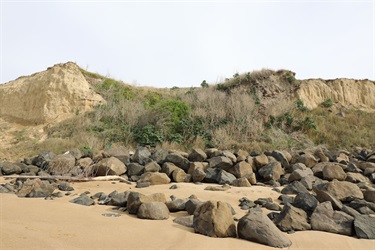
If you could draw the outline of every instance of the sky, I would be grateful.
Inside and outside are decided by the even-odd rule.
[[[169,87],[198,87],[204,79],[210,84],[218,83],[236,73],[243,73],[264,68],[275,69],[288,69],[294,71],[297,79],[316,78],[332,79],[337,78],[375,79],[375,0],[358,1],[282,1],[177,1],[91,1],[47,0],[33,1],[1,0],[0,48],[1,70],[0,83],[4,83],[22,76],[45,70],[54,64],[74,61],[84,69],[138,86]]]

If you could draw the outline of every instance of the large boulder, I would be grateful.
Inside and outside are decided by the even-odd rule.
[[[228,172],[224,170],[220,170],[217,176],[217,183],[222,184],[231,184],[234,180],[235,182],[236,178],[233,174],[229,173]]]
[[[245,161],[240,161],[242,162],[239,162],[234,166],[227,171],[232,174],[237,178],[245,177],[245,176],[249,175],[254,172],[253,171],[251,164],[250,164]]]
[[[253,161],[257,170],[258,170],[269,163],[269,160],[267,156],[263,154],[259,155],[253,158]]]
[[[207,161],[209,161],[209,168],[219,168],[224,170],[228,170],[233,166],[233,162],[227,157],[223,156],[218,156],[211,158]]]
[[[259,169],[258,173],[265,181],[269,181],[271,180],[275,181],[279,179],[284,172],[284,170],[280,162],[272,162],[264,166],[260,169]]]
[[[47,197],[51,195],[55,189],[56,188],[47,181],[43,181],[39,179],[27,179],[23,184],[21,188],[17,193],[18,198],[19,197],[28,197],[32,198],[43,197]]]
[[[205,178],[206,174],[204,171],[204,165],[200,162],[191,162],[190,165],[188,173],[189,174],[191,175],[193,183],[194,182],[200,182]]]
[[[139,207],[144,203],[149,202],[160,202],[164,203],[166,202],[166,198],[164,194],[162,193],[157,193],[150,195],[147,196],[137,192],[131,192],[128,194],[127,205],[127,209],[130,215],[131,214],[137,214],[138,212]]]
[[[123,146],[117,145],[115,145],[103,151],[103,155],[105,158],[114,157],[115,157],[125,164],[131,163],[130,162],[130,158],[129,151]]]
[[[235,223],[232,214],[231,210],[227,204],[223,202],[219,201],[207,201],[196,209],[194,213],[193,224],[195,232],[212,237],[236,237],[237,235]]]
[[[313,176],[313,173],[311,169],[306,167],[305,167],[301,169],[297,169],[293,170],[288,179],[289,182],[297,181],[301,181],[304,178],[308,176]]]
[[[32,164],[33,165],[34,165],[44,170],[45,170],[50,161],[56,156],[56,154],[50,151],[45,151],[43,152],[34,158],[33,157]]]
[[[64,154],[56,155],[49,163],[47,167],[47,170],[50,174],[55,175],[59,175],[70,174],[74,167],[75,167],[76,159],[74,156],[68,153],[69,154]]]
[[[156,185],[167,184],[171,182],[171,180],[165,173],[153,172],[149,172],[142,174],[138,182],[142,183],[146,183],[147,182],[151,184],[149,185]]]
[[[375,217],[372,217],[368,215],[359,215],[355,217],[354,222],[354,226],[355,232],[357,237],[367,239],[375,239]]]
[[[173,180],[178,183],[183,182],[190,182],[191,178],[191,175],[186,173],[185,172],[183,169],[177,168],[179,169],[175,169],[172,173]]]
[[[145,169],[145,166],[142,165],[138,163],[129,163],[127,166],[127,174],[129,177],[132,176],[139,176],[143,174]]]
[[[329,164],[324,167],[322,172],[324,181],[325,180],[329,180],[330,181],[335,179],[340,181],[344,181],[345,180],[347,175],[346,174],[341,166],[336,164]]]
[[[0,173],[1,171],[3,175],[7,175],[18,174],[22,173],[22,168],[15,163],[7,162],[0,162]]]
[[[339,211],[334,211],[330,202],[327,201],[322,203],[317,206],[313,213],[311,217],[311,225],[313,230],[323,231],[340,234],[347,235],[353,235],[353,226],[354,218],[346,213]]]
[[[175,212],[182,211],[186,209],[186,204],[189,199],[173,199],[175,200],[168,201],[165,203],[167,206],[170,212]]]
[[[159,149],[158,149],[153,152],[151,156],[151,159],[155,161],[159,164],[162,165],[164,163],[165,159],[169,153],[166,149],[161,149],[163,148]]]
[[[274,247],[283,248],[289,247],[292,243],[275,225],[267,216],[263,214],[261,210],[255,209],[251,209],[249,213],[240,219],[237,227],[238,229],[238,236],[243,239],[255,242]]]
[[[196,148],[195,149],[194,148],[190,154],[189,153],[188,159],[189,161],[194,162],[202,162],[206,160],[207,159],[207,155],[202,149]]]
[[[284,194],[296,194],[305,193],[309,193],[309,192],[306,188],[302,183],[298,181],[295,181],[289,184],[281,190],[281,193]]]
[[[333,180],[333,181],[316,186],[315,189],[325,190],[333,196],[341,201],[349,201],[355,199],[355,198],[362,199],[364,198],[363,194],[360,189],[357,185],[350,182]]]
[[[142,203],[139,208],[137,213],[137,217],[143,219],[160,220],[164,220],[169,218],[169,211],[167,207],[164,203],[160,202],[145,202],[147,203]]]
[[[282,231],[292,231],[290,230],[298,231],[309,230],[312,228],[311,227],[307,220],[307,215],[305,211],[299,208],[294,207],[290,203],[286,203],[280,213],[276,218],[275,223]]]
[[[144,171],[147,172],[159,172],[161,169],[160,165],[156,162],[155,161],[151,161],[146,164],[145,165]]]
[[[117,175],[119,176],[123,174],[127,171],[127,168],[123,162],[122,162],[118,159],[114,157],[109,157],[111,158],[105,158],[93,165],[93,170],[97,177],[98,176]]]
[[[74,199],[69,201],[70,202],[72,203],[81,205],[86,206],[90,206],[95,204],[95,201],[91,198],[89,197],[85,194],[84,194]]]
[[[311,215],[319,203],[318,201],[312,194],[308,193],[299,193],[295,198],[292,205],[303,210],[309,215]]]
[[[177,153],[172,153],[168,155],[167,156],[165,159],[166,162],[170,162],[174,164],[178,167],[182,169],[186,172],[188,172],[190,164],[189,160],[181,155]]]
[[[289,162],[286,156],[283,152],[276,150],[271,152],[271,156],[275,158],[278,162],[279,161],[284,169],[288,169],[289,167]]]
[[[144,147],[137,147],[137,148],[134,154],[132,155],[131,160],[140,164],[143,165],[150,161],[151,154],[148,148]]]
[[[316,163],[317,165],[318,161],[315,157],[314,155],[307,153],[299,156],[297,161],[304,164],[309,168],[312,168]]]

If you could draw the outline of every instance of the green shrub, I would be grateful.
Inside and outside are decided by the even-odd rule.
[[[201,84],[201,87],[206,88],[210,87],[209,86],[207,82],[205,81],[207,80],[203,80]]]
[[[162,101],[156,106],[155,107],[155,111],[163,113],[167,115],[167,120],[174,125],[178,124],[180,120],[188,118],[191,109],[189,105],[182,101],[177,99],[170,99]]]
[[[297,109],[303,112],[307,112],[308,110],[309,109],[305,106],[304,105],[303,101],[299,99],[296,104],[297,105]]]
[[[321,103],[322,106],[327,108],[330,107],[334,104],[332,100],[330,99],[328,99]]]
[[[149,145],[154,147],[158,144],[163,142],[165,138],[162,132],[157,130],[154,125],[147,125],[145,126],[140,128],[136,128],[133,133],[133,135],[134,141],[143,146]]]

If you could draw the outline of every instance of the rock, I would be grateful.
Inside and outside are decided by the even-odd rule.
[[[125,191],[120,193],[116,192],[112,194],[112,193],[108,196],[109,198],[109,202],[106,204],[109,205],[121,207],[125,207],[127,206],[127,202],[130,191]]]
[[[237,237],[236,227],[234,220],[232,216],[231,210],[227,204],[223,202],[219,201],[207,201],[196,209],[194,213],[193,221],[194,231],[201,234],[206,235],[210,237]]]
[[[345,153],[340,153],[336,158],[336,162],[343,164],[345,164],[346,165],[350,160],[348,156],[349,155],[343,154]]]
[[[311,225],[313,230],[323,231],[340,234],[347,235],[353,235],[353,226],[354,218],[346,213],[338,211],[334,211],[330,202],[323,202],[317,206],[313,213],[311,217]]]
[[[192,215],[188,215],[190,216],[184,216],[178,217],[173,220],[173,222],[184,226],[192,228],[194,227],[193,224],[193,218],[194,216]]]
[[[58,186],[57,186],[60,191],[72,191],[75,189],[68,184],[70,183],[64,182],[60,182],[62,183],[58,184]]]
[[[192,162],[202,162],[206,160],[207,159],[207,155],[206,154],[202,149],[196,148],[195,149],[194,148],[188,157],[188,160]]]
[[[155,161],[151,161],[145,165],[144,170],[146,172],[159,172],[161,169],[160,165],[156,162]]]
[[[167,176],[172,177],[172,174],[174,170],[179,169],[181,169],[174,164],[169,162],[164,162],[166,163],[163,163],[161,170],[161,172],[167,174]]]
[[[51,195],[55,189],[56,188],[47,181],[42,181],[39,179],[27,179],[23,184],[21,188],[17,193],[18,198],[19,197],[28,197],[32,198],[43,197],[47,197]]]
[[[176,153],[172,153],[167,156],[165,160],[166,162],[170,162],[174,164],[178,167],[182,169],[186,172],[188,172],[190,164],[189,160],[181,155]]]
[[[269,163],[269,161],[266,155],[262,154],[260,155],[259,155],[253,158],[254,163],[257,170],[258,170]]]
[[[314,182],[315,182],[317,177],[308,175],[309,176],[304,177],[300,180],[301,184],[305,186],[307,190],[312,190]]]
[[[207,168],[205,171],[205,178],[203,180],[204,182],[209,183],[217,183],[218,175],[220,171],[220,169],[216,168]]]
[[[288,179],[289,182],[297,181],[301,181],[303,177],[312,176],[314,175],[311,169],[306,167],[303,169],[297,169],[293,171],[290,175]]]
[[[164,163],[167,156],[169,154],[167,150],[163,149],[159,149],[155,150],[152,154],[151,159],[158,163],[160,165],[162,165]]]
[[[323,178],[323,168],[328,165],[332,163],[326,162],[322,163],[317,163],[312,169],[312,170],[314,174],[314,176],[315,176],[321,179]]]
[[[295,181],[289,184],[281,190],[281,193],[284,194],[293,194],[308,193],[308,190],[304,187],[306,186],[302,185],[299,181]]]
[[[329,162],[329,158],[326,156],[321,148],[318,148],[314,153],[314,155],[320,159],[320,162]]]
[[[167,201],[166,204],[170,212],[176,212],[185,210],[186,206],[186,202],[190,200],[188,199],[174,199],[176,200]]]
[[[341,201],[349,201],[355,198],[364,199],[363,194],[357,185],[354,184],[349,182],[333,180],[333,181],[322,185],[322,186],[317,187],[324,190],[325,190],[333,196]]]
[[[274,157],[277,161],[281,163],[281,164],[284,169],[288,169],[289,167],[289,162],[287,158],[284,154],[283,152],[276,150],[271,152],[271,156]]]
[[[309,168],[312,168],[316,163],[317,165],[318,161],[314,156],[314,155],[307,153],[299,156],[297,161],[304,164]]]
[[[344,181],[346,178],[346,174],[340,165],[333,164],[329,164],[324,167],[322,172],[323,174],[323,178],[324,180],[328,180],[330,181],[335,179],[340,181]]]
[[[191,175],[185,173],[183,169],[177,168],[179,169],[174,170],[172,173],[173,180],[178,183],[185,182],[190,182],[191,178]]]
[[[82,158],[78,160],[77,161],[77,165],[83,168],[84,169],[85,169],[92,165],[93,164],[93,160],[91,158],[87,157],[83,158]]]
[[[145,167],[142,165],[138,163],[129,163],[127,166],[127,172],[126,172],[129,177],[132,176],[139,176],[143,174],[144,172]]]
[[[277,204],[272,202],[268,202],[263,206],[269,210],[276,211],[280,211],[282,210],[280,206]]]
[[[166,201],[165,195],[162,193],[157,193],[147,196],[137,192],[129,192],[127,202],[127,209],[130,215],[131,214],[137,214],[138,212],[138,210],[141,205],[142,204],[148,202],[160,202],[165,203]]]
[[[310,224],[307,221],[307,215],[305,211],[301,209],[295,207],[288,203],[283,207],[283,208],[278,216],[276,216],[275,223],[280,229],[281,230],[285,232],[293,230],[296,231],[310,230],[311,228]]]
[[[251,185],[247,178],[245,177],[241,177],[243,178],[239,178],[233,181],[232,184],[233,186],[242,187],[251,187]]]
[[[375,217],[373,217],[366,215],[358,215],[360,216],[356,216],[354,220],[354,227],[355,233],[358,238],[369,239],[375,239]]]
[[[275,181],[279,179],[284,172],[284,170],[282,167],[280,162],[272,162],[268,164],[259,169],[258,174],[266,181],[271,181],[271,180]]]
[[[258,199],[254,201],[254,203],[259,205],[264,206],[268,203],[272,202],[273,201],[272,198],[268,197],[270,198],[258,198]]]
[[[349,162],[345,171],[349,173],[362,173],[363,171],[359,168],[357,167],[355,163],[351,162]]]
[[[308,214],[306,215],[311,215],[319,203],[318,201],[312,194],[308,193],[301,193],[297,195],[292,203],[294,207],[299,208],[306,212]]]
[[[83,155],[80,149],[76,148],[73,148],[71,149],[64,154],[69,154],[75,157],[76,160],[78,160],[83,157]]]
[[[218,156],[211,158],[207,161],[209,161],[209,168],[218,168],[224,170],[228,170],[233,166],[233,162],[227,157],[223,156]]]
[[[233,174],[229,173],[224,170],[220,170],[217,176],[217,183],[222,184],[231,184],[234,180],[235,182],[236,178]]]
[[[251,185],[255,185],[257,182],[255,173],[251,173],[251,174],[244,176],[247,178]]]
[[[316,192],[316,197],[318,201],[322,203],[323,202],[329,201],[333,207],[333,209],[337,210],[341,210],[343,206],[342,202],[328,192],[324,190],[318,189],[314,189],[315,194]]]
[[[0,162],[0,173],[1,171],[3,175],[9,175],[18,174],[22,173],[22,171],[21,167],[14,163],[8,162]]]
[[[202,163],[200,162],[191,162],[190,165],[188,173],[189,174],[191,175],[193,183],[194,182],[201,182],[205,178],[206,174],[204,171],[204,167]]]
[[[93,170],[96,176],[100,176],[115,175],[119,176],[123,174],[127,171],[127,169],[124,163],[123,163],[118,159],[114,157],[109,157],[111,158],[105,158],[93,165]]]
[[[240,161],[242,162],[239,162],[234,166],[227,171],[232,174],[237,178],[239,178],[244,177],[253,173],[253,170],[251,165],[245,161]]]
[[[370,182],[369,178],[365,176],[360,173],[354,173],[350,172],[346,174],[346,179],[344,180],[352,183],[356,183],[363,182],[368,183]]]
[[[48,172],[52,175],[62,175],[70,173],[75,166],[76,158],[72,155],[68,153],[69,154],[63,154],[57,155],[51,160],[46,168]]]
[[[352,208],[353,208],[362,214],[373,214],[375,211],[375,204],[371,202],[368,202],[364,200],[360,199],[355,199],[350,202],[351,203],[346,203],[346,205]]]
[[[375,203],[375,190],[367,190],[363,193],[364,195],[364,199],[369,202]]]
[[[225,184],[221,186],[208,186],[203,190],[214,191],[226,191],[230,189],[231,187],[227,184]]]
[[[247,151],[240,149],[236,151],[234,153],[235,157],[236,155],[237,161],[238,162],[245,161],[247,158],[248,160],[249,154]]]
[[[132,155],[131,160],[140,164],[143,165],[150,161],[151,154],[147,147],[138,147],[137,148],[134,154]]]
[[[142,203],[139,208],[137,213],[137,217],[143,219],[160,220],[164,220],[169,218],[169,211],[167,207],[164,203],[160,202],[145,202],[147,203]]]
[[[118,145],[114,145],[108,149],[105,149],[103,152],[103,156],[106,158],[114,157],[118,159],[123,163],[126,165],[130,163],[130,155],[128,150],[123,146]]]
[[[150,182],[137,182],[136,187],[137,188],[145,188],[151,186]]]
[[[197,207],[198,207],[204,203],[205,202],[203,202],[199,200],[194,198],[190,198],[186,203],[185,205],[186,211],[187,211],[189,215],[193,215]]]
[[[94,200],[89,197],[86,195],[82,195],[74,199],[69,201],[69,202],[77,204],[86,206],[90,206],[95,204]]]
[[[151,186],[152,185],[156,185],[167,184],[171,182],[170,178],[164,173],[155,173],[150,172],[142,174],[138,182],[149,182]]]
[[[283,248],[291,246],[292,242],[281,232],[267,216],[263,214],[261,210],[255,209],[251,209],[249,213],[240,219],[237,227],[238,233],[239,238],[259,243],[273,247]]]
[[[277,198],[283,202],[281,203],[285,205],[287,203],[293,204],[294,202],[294,197],[292,197],[288,195],[283,194],[281,195]]]
[[[45,151],[33,159],[32,164],[44,170],[45,170],[49,162],[57,155],[50,151]]]

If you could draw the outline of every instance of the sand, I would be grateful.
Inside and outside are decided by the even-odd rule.
[[[13,194],[0,194],[0,249],[154,249],[276,249],[245,240],[230,238],[212,238],[194,233],[192,229],[173,223],[173,218],[186,215],[186,212],[171,213],[169,220],[159,221],[143,220],[127,213],[114,210],[112,206],[97,205],[88,207],[70,203],[75,196],[67,196],[46,201],[42,198],[19,198]],[[276,200],[279,194],[273,191],[268,187],[253,186],[249,188],[232,187],[229,191],[205,191],[204,189],[208,184],[199,185],[183,183],[176,185],[180,188],[174,190],[168,189],[172,184],[154,186],[140,189],[124,183],[104,181],[102,182],[83,182],[70,184],[76,189],[71,194],[79,194],[85,191],[89,191],[93,194],[101,191],[107,194],[115,190],[122,192],[130,189],[145,194],[161,192],[168,197],[173,194],[178,198],[188,198],[192,193],[202,200],[219,200],[229,202],[237,212],[238,219],[246,213],[238,207],[238,199],[245,196],[252,200],[262,197],[271,197]],[[368,240],[316,231],[305,231],[287,235],[293,243],[290,249],[356,249],[371,250],[375,249],[375,240]],[[121,217],[106,217],[101,215],[105,213],[120,213]],[[0,183],[6,183],[5,179],[0,177]]]

